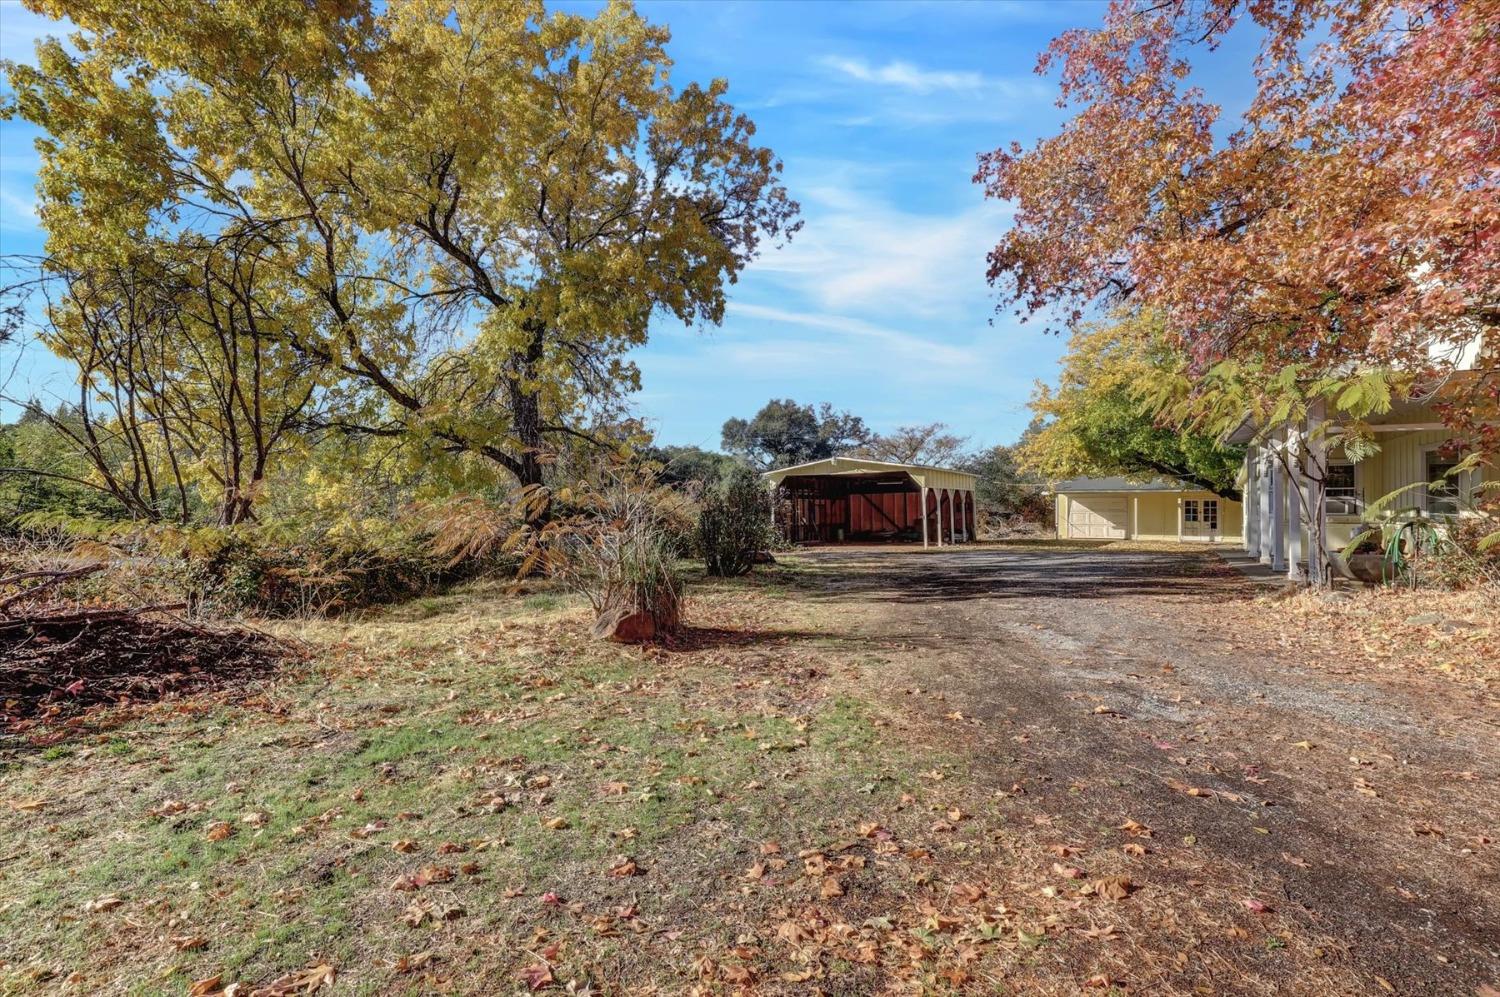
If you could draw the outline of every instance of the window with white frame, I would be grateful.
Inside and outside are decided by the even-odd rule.
[[[1325,479],[1325,511],[1331,515],[1355,515],[1359,514],[1360,498],[1355,482],[1355,470],[1352,462],[1335,462],[1328,463]]]

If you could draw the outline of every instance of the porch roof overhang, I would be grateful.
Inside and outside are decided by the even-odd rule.
[[[1447,428],[1432,412],[1428,405],[1411,402],[1397,402],[1386,412],[1365,420],[1370,431],[1377,433],[1437,430]],[[1244,445],[1255,442],[1263,427],[1254,417],[1247,413],[1236,426],[1221,437],[1222,443]],[[1336,423],[1341,420],[1329,420]]]
[[[824,477],[873,478],[898,472],[907,474],[920,488],[944,489],[966,491],[973,491],[977,480],[975,475],[956,470],[916,464],[908,464],[850,457],[834,457],[773,470],[761,475],[770,487],[777,487],[788,477]]]

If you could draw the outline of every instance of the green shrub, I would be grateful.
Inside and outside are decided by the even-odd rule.
[[[768,496],[757,474],[748,468],[736,467],[704,495],[698,523],[698,547],[710,575],[724,577],[740,576],[751,570],[758,554],[768,548],[771,541],[769,520],[770,510]]]

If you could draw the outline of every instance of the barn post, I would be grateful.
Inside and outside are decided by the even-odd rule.
[[[935,489],[936,504],[935,505],[935,522],[936,544],[940,549],[943,545],[943,531],[942,514],[943,500],[945,489]]]
[[[955,510],[954,506],[959,494],[957,490],[950,491],[949,506],[949,531],[950,543],[955,544],[959,543],[957,534],[956,523]]]
[[[925,485],[921,485],[920,490],[921,497],[920,504],[920,516],[922,527],[922,541],[924,549],[929,546],[927,509],[927,489]]]

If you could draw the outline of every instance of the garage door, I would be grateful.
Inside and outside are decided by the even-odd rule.
[[[1068,507],[1068,536],[1072,538],[1099,539],[1122,539],[1126,538],[1127,514],[1126,497],[1091,496],[1071,498]]]

